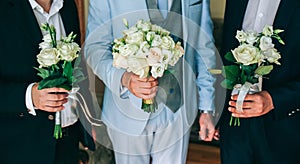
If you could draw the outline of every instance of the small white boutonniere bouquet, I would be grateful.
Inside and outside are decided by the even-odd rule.
[[[123,31],[124,36],[121,38],[115,39],[112,44],[113,64],[114,67],[126,69],[128,72],[132,72],[137,75],[141,78],[145,78],[151,76],[155,78],[162,77],[167,70],[169,65],[173,67],[184,54],[184,50],[180,42],[175,43],[171,36],[170,37],[170,32],[166,30],[159,26],[150,23],[150,21],[138,20],[136,24],[131,27],[129,27],[127,20],[123,18],[123,22],[127,28],[127,29]],[[143,100],[141,108],[147,113],[154,112],[157,106],[154,100]]]
[[[37,60],[40,65],[37,69],[38,71],[38,75],[43,79],[39,82],[38,89],[40,90],[46,88],[50,88],[54,87],[63,88],[70,91],[75,84],[85,79],[80,67],[79,66],[80,58],[78,58],[80,49],[79,45],[73,41],[75,40],[76,34],[71,33],[66,37],[64,37],[60,40],[56,40],[56,31],[54,26],[47,24],[43,24],[41,28],[42,30],[47,32],[47,34],[43,36],[43,42],[40,43],[39,46],[41,50],[37,56]],[[55,120],[54,137],[57,139],[62,137],[61,121],[60,116],[60,112],[56,112]]]
[[[237,31],[236,38],[239,41],[240,45],[226,54],[225,57],[226,60],[233,63],[232,65],[227,65],[223,67],[222,74],[225,79],[221,82],[222,87],[227,89],[232,90],[232,95],[238,94],[237,104],[236,107],[237,111],[243,112],[242,106],[246,94],[252,94],[256,92],[261,91],[262,79],[264,76],[269,74],[273,69],[273,64],[280,65],[279,59],[282,58],[280,54],[274,46],[272,39],[276,39],[279,43],[284,44],[283,40],[280,38],[279,33],[284,31],[279,29],[273,30],[272,26],[266,25],[261,33],[249,32],[241,31]],[[231,117],[230,122],[232,126],[234,118],[234,126],[240,126],[239,118],[235,118]]]

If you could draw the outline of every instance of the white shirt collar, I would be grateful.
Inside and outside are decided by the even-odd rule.
[[[51,5],[50,12],[49,10],[49,15],[53,15],[53,14],[58,12],[63,6],[63,0],[53,0],[52,4]],[[29,2],[33,10],[35,9],[39,11],[40,13],[45,14],[46,14],[46,13],[42,7],[34,0],[29,0]]]

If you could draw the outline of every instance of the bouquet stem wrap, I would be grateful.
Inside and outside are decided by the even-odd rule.
[[[235,85],[231,95],[239,94],[236,102],[236,110],[241,113],[243,112],[243,103],[245,98],[247,94],[252,94],[261,91],[261,85],[262,79],[260,76],[259,81],[259,83],[252,84],[248,82],[244,82],[246,83],[242,85],[241,84],[237,84]],[[240,124],[239,118],[234,118],[231,115],[230,124],[231,126],[234,119],[234,126],[239,126]]]
[[[151,98],[153,99],[142,100],[142,109],[146,112],[150,113],[154,113],[157,108],[157,104],[156,103],[155,98]]]

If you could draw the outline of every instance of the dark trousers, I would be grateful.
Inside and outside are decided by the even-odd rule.
[[[21,117],[15,114],[0,114],[0,163],[11,164],[78,164],[79,140],[80,130],[79,125],[79,121],[73,125],[63,129],[63,138],[58,140],[53,137],[54,124],[54,120],[49,120],[49,115],[52,113],[43,112],[37,110],[37,116],[33,116],[26,113]]]
[[[48,119],[49,113],[40,113],[36,116],[28,115],[25,110],[21,117],[17,114],[12,113],[8,114],[4,113],[0,113],[0,131],[1,129],[0,138],[0,163],[11,164],[54,164],[55,148],[55,140],[53,137],[53,130],[54,122]]]
[[[265,133],[263,120],[261,117],[245,119],[240,119],[241,123],[240,126],[229,126],[229,119],[224,120],[220,128],[220,134],[221,138],[220,140],[221,156],[221,160],[222,164],[273,164],[277,162],[275,162],[271,152],[270,147],[268,144]],[[229,118],[230,116],[226,117]]]
[[[75,124],[68,127],[62,129],[63,131],[63,138],[57,140],[56,147],[55,160],[55,164],[78,164],[79,144],[80,129],[79,124],[80,124],[78,120]]]

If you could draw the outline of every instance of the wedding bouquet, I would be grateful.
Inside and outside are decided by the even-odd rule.
[[[223,66],[222,75],[226,78],[222,81],[221,85],[225,88],[232,90],[232,94],[238,94],[237,105],[236,104],[237,111],[242,112],[242,105],[245,97],[247,93],[253,93],[261,91],[261,87],[262,77],[269,74],[273,68],[273,64],[280,65],[279,59],[282,58],[280,54],[274,46],[272,39],[276,39],[279,43],[284,44],[283,40],[280,38],[279,33],[284,31],[279,29],[273,30],[272,26],[266,25],[261,33],[257,33],[253,32],[237,31],[236,38],[239,41],[240,45],[236,48],[230,52],[225,55],[225,59],[234,64],[232,65]],[[235,118],[234,125],[240,125],[239,118]],[[231,126],[233,121],[233,117],[231,117],[230,124]]]
[[[37,69],[38,71],[38,75],[43,79],[39,82],[38,89],[40,90],[46,88],[50,88],[54,87],[63,88],[69,91],[71,90],[73,85],[85,79],[85,78],[79,67],[80,58],[78,58],[80,49],[79,45],[73,41],[75,40],[76,34],[71,33],[66,37],[64,37],[60,40],[56,40],[56,31],[54,26],[47,24],[43,24],[41,28],[42,30],[47,32],[47,34],[43,36],[43,42],[39,43],[40,52],[37,56],[37,60],[40,65]],[[55,119],[54,137],[57,139],[62,137],[62,133],[60,116],[60,112],[56,112]]]
[[[137,75],[141,78],[145,78],[151,76],[155,78],[162,77],[165,71],[167,71],[169,65],[174,66],[183,55],[184,53],[183,47],[182,47],[180,42],[175,43],[171,36],[170,37],[170,32],[166,30],[159,26],[152,24],[148,21],[138,20],[136,24],[131,27],[129,27],[127,20],[123,18],[123,22],[127,29],[123,31],[124,37],[116,39],[112,42],[113,66],[120,68],[126,69],[128,72],[132,72]],[[155,112],[156,106],[154,100],[143,100],[142,105],[142,109],[146,112]]]

